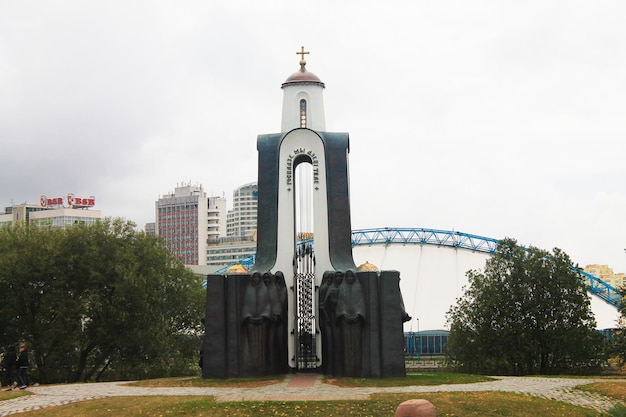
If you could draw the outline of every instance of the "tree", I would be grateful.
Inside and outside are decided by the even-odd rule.
[[[616,359],[620,368],[626,366],[626,287],[622,287],[618,289],[622,297],[622,301],[619,307],[620,316],[618,322],[618,326],[613,335],[610,344],[610,355]]]
[[[483,272],[473,270],[468,272],[469,285],[464,294],[448,312],[448,322],[450,326],[450,338],[447,346],[451,360],[462,369],[473,372],[508,374],[550,374],[582,371],[596,369],[601,363],[603,339],[595,330],[595,320],[590,308],[590,301],[585,286],[577,270],[573,268],[569,257],[556,247],[552,253],[533,247],[526,249],[517,245],[514,239],[504,239],[499,242],[495,253],[487,261]]]
[[[23,226],[0,228],[0,290],[8,299],[0,305],[0,336],[4,344],[24,341],[29,345],[35,368],[32,373],[39,382],[69,382],[85,380],[153,377],[195,372],[204,305],[204,293],[201,280],[174,258],[158,238],[136,231],[132,222],[106,219],[94,225],[78,225],[65,229],[40,228]]]

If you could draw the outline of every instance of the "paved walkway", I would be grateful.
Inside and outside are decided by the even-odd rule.
[[[156,388],[130,387],[124,382],[92,383],[42,386],[27,388],[34,394],[0,402],[0,416],[6,416],[17,413],[93,399],[123,396],[215,396],[217,402],[238,401],[275,400],[279,401],[368,399],[372,393],[416,393],[415,397],[419,399],[419,393],[436,392],[502,391],[528,394],[533,396],[566,402],[576,405],[601,411],[606,411],[616,405],[616,401],[603,396],[578,390],[573,387],[595,382],[591,379],[515,377],[497,377],[497,380],[482,383],[429,386],[343,388],[322,383],[321,375],[308,375],[290,375],[280,383],[258,388]]]

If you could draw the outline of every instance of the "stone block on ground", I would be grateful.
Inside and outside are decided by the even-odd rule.
[[[436,412],[435,408],[433,404],[426,400],[420,399],[413,399],[402,402],[397,408],[395,413],[395,417],[436,417]]]

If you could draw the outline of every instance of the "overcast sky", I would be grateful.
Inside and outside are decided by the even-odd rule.
[[[495,238],[513,237],[521,244],[563,249],[580,266],[592,263],[607,264],[617,272],[626,272],[626,24],[626,2],[620,1],[315,1],[95,1],[1,0],[0,5],[0,207],[23,203],[38,203],[40,196],[94,196],[103,216],[123,217],[141,226],[154,220],[154,201],[181,183],[201,184],[209,195],[225,195],[230,203],[233,188],[257,179],[256,135],[280,131],[282,96],[281,83],[298,68],[300,46],[309,51],[307,68],[325,81],[326,130],[350,133],[352,223],[353,229],[391,226],[445,229]]]

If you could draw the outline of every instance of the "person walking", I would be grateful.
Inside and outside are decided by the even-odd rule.
[[[21,344],[19,350],[20,354],[17,360],[19,386],[20,389],[24,389],[28,387],[29,383],[28,382],[28,374],[27,376],[29,364],[28,353],[25,344]]]
[[[11,345],[8,348],[3,358],[2,367],[5,371],[5,382],[9,389],[13,389],[15,381],[15,370],[17,363],[17,358],[15,350],[15,346]]]

